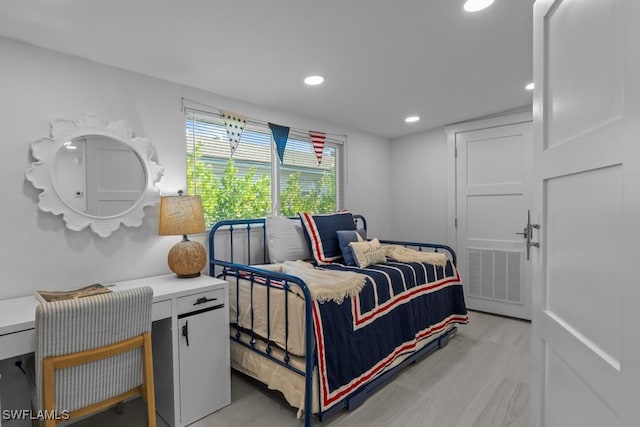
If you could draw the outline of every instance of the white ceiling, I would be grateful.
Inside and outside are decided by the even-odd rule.
[[[463,0],[232,0],[228,1],[206,0],[1,0],[0,5],[0,35],[93,60],[102,63],[207,90],[218,94],[390,138],[529,105],[532,95],[523,86],[532,79],[532,0],[496,0],[489,9],[473,14],[462,11]],[[308,73],[320,73],[326,77],[325,85],[307,88],[301,81]],[[421,115],[421,122],[406,125],[403,118],[411,114]]]

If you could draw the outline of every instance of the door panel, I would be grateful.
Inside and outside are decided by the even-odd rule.
[[[472,309],[528,319],[530,318],[530,275],[524,261],[524,246],[522,237],[515,234],[522,231],[530,204],[531,168],[531,122],[527,122],[456,133],[457,163],[457,213],[458,221],[457,240],[458,262],[465,285],[467,306]]]
[[[546,52],[546,79],[545,83],[548,93],[545,105],[547,137],[545,147],[550,148],[600,127],[621,117],[623,108],[624,90],[621,77],[622,63],[621,58],[622,34],[618,27],[610,24],[615,17],[616,1],[591,1],[565,0],[556,2],[550,10],[545,21],[546,42],[548,48]]]
[[[536,236],[541,246],[532,252],[533,288],[532,349],[532,425],[629,426],[637,424],[640,415],[637,399],[637,385],[640,381],[640,348],[637,337],[637,308],[640,302],[637,280],[640,275],[637,241],[640,237],[638,222],[640,215],[640,90],[635,80],[640,70],[640,30],[636,21],[640,13],[638,2],[615,0],[586,1],[574,0],[537,0],[534,7],[534,220],[541,224]]]
[[[469,187],[496,184],[503,185],[509,183],[523,184],[523,142],[520,135],[508,135],[500,137],[492,137],[487,139],[467,140],[467,183]],[[500,159],[500,167],[486,167],[495,163],[496,159]]]
[[[522,214],[523,210],[526,212],[527,207],[522,194],[503,194],[499,195],[486,194],[477,196],[471,195],[467,197],[467,238],[471,240],[501,240],[505,242],[515,241],[519,247],[522,240],[515,235],[515,231],[519,231],[522,227],[524,218]]]
[[[593,390],[571,367],[553,348],[548,346],[546,350],[547,380],[549,392],[546,397],[545,404],[546,411],[544,425],[549,426],[616,426],[617,422],[615,413]],[[552,398],[558,395],[565,395],[569,398],[563,400]]]
[[[620,329],[620,294],[622,261],[613,248],[620,248],[622,244],[622,166],[611,166],[604,168],[548,179],[545,186],[546,204],[546,254],[547,260],[546,277],[547,310],[570,325],[603,351],[618,360],[620,350],[620,335],[612,332]],[[584,305],[595,308],[593,310],[584,310]],[[601,312],[609,314],[603,316],[597,314]],[[579,295],[580,304],[575,303]],[[592,242],[599,242],[596,247]]]

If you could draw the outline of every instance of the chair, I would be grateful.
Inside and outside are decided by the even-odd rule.
[[[148,425],[152,427],[156,425],[151,338],[151,322],[152,290],[149,286],[94,296],[40,304],[36,310],[35,387],[37,391],[34,406],[43,419],[45,427],[55,426],[58,422],[76,418],[93,413],[114,405],[136,395],[141,395],[147,404]]]

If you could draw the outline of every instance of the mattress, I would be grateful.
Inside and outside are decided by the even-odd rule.
[[[304,300],[294,292],[287,292],[277,287],[269,287],[259,284],[251,284],[250,280],[229,276],[225,279],[229,281],[230,323],[237,323],[240,328],[251,330],[260,337],[264,339],[268,337],[271,342],[276,344],[282,349],[287,349],[292,355],[305,356],[305,309]],[[269,264],[255,267],[281,272],[281,264]],[[269,322],[267,322],[267,300],[269,301],[270,313]],[[233,337],[236,333],[234,328],[231,332]],[[288,328],[285,326],[288,319]]]

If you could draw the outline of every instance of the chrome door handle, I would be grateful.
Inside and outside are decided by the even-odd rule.
[[[527,223],[525,227],[522,232],[516,232],[517,235],[522,235],[526,242],[526,249],[527,261],[531,260],[530,259],[530,247],[539,247],[539,242],[532,242],[533,229],[540,229],[540,224],[531,224],[530,210],[528,210]]]

